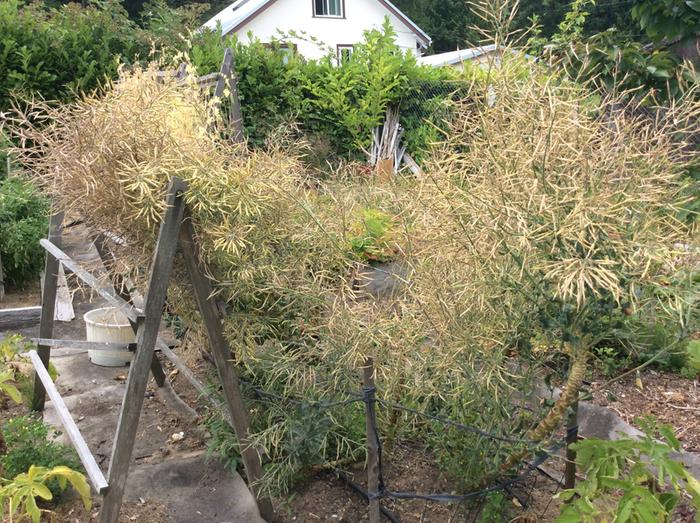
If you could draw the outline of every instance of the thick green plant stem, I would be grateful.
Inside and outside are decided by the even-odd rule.
[[[568,377],[561,394],[547,414],[534,428],[527,432],[526,439],[528,443],[539,443],[552,434],[562,420],[568,409],[576,401],[586,373],[588,354],[588,350],[572,347],[573,353]],[[501,467],[504,472],[512,468],[531,454],[531,449],[526,449],[512,454],[505,460]]]

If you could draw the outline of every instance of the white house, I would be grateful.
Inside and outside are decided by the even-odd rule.
[[[280,39],[280,33],[287,34],[295,32],[303,38],[286,38],[287,45],[292,45],[303,56],[311,59],[320,58],[326,54],[329,47],[336,53],[339,59],[351,53],[355,44],[362,41],[364,31],[381,27],[387,16],[397,35],[396,42],[399,47],[420,56],[423,50],[430,45],[430,37],[388,0],[236,0],[203,25],[214,30],[220,24],[223,35],[236,34],[244,42],[250,39],[249,33],[264,43]],[[324,43],[326,47],[317,44],[313,40]]]

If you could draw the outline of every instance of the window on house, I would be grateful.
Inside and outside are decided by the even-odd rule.
[[[343,9],[344,5],[344,0],[313,0],[314,4],[314,16],[319,17],[343,17],[344,15]]]
[[[351,56],[353,52],[354,46],[352,45],[345,45],[339,44],[341,45],[337,45],[337,55],[338,63],[341,64],[349,61]]]
[[[283,56],[283,61],[285,64],[289,62],[290,57],[297,51],[297,47],[295,43],[276,42],[274,43],[265,43],[263,44],[267,49],[278,52]]]

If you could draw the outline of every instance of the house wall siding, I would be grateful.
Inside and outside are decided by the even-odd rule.
[[[314,36],[335,51],[338,45],[352,45],[362,41],[364,31],[371,29],[380,29],[387,15],[397,34],[396,44],[407,52],[416,53],[417,37],[407,26],[381,4],[375,0],[345,0],[345,18],[313,17],[313,7],[312,0],[278,0],[236,31],[242,41],[247,42],[250,38],[249,33],[263,42],[268,42],[274,38],[279,38],[279,30],[286,34],[290,31],[305,32],[307,36]],[[314,43],[300,39],[290,39],[297,47],[298,52],[307,58],[314,59],[323,57],[327,50]]]

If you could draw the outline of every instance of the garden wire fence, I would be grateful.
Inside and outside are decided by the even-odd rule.
[[[442,134],[447,130],[452,114],[455,103],[468,99],[470,90],[469,82],[462,80],[415,81],[403,99],[398,102],[399,119],[402,130],[402,144],[413,160],[420,164],[426,152],[431,145],[442,140]]]
[[[464,521],[476,521],[483,510],[485,497],[500,492],[522,510],[541,517],[548,511],[556,493],[564,486],[564,475],[558,478],[560,471],[548,470],[543,466],[551,458],[563,459],[560,451],[577,438],[578,425],[569,424],[560,440],[537,445],[527,441],[524,437],[515,437],[499,434],[471,425],[410,407],[401,403],[377,398],[377,387],[364,385],[359,391],[346,390],[343,394],[315,401],[296,396],[278,394],[260,388],[247,379],[240,379],[246,394],[252,401],[274,402],[286,409],[291,405],[311,412],[320,413],[358,404],[365,405],[367,428],[367,444],[372,438],[377,442],[376,465],[376,490],[369,489],[354,479],[355,474],[335,465],[332,470],[338,478],[367,503],[373,500],[383,500],[397,502],[412,500],[448,504],[454,507],[453,522],[459,513]],[[495,443],[500,448],[505,443],[530,446],[533,458],[523,461],[520,471],[516,473],[503,472],[482,486],[459,493],[451,492],[423,492],[394,490],[386,479],[386,465],[382,443],[383,439],[376,413],[376,407],[390,411],[400,411],[428,423],[434,423],[442,427],[478,436],[480,441]],[[383,516],[393,523],[401,521],[400,516],[384,504],[379,507]],[[548,491],[545,503],[539,502],[536,508],[532,502],[538,489]],[[368,461],[372,459],[368,451]],[[367,470],[371,468],[368,462]]]

